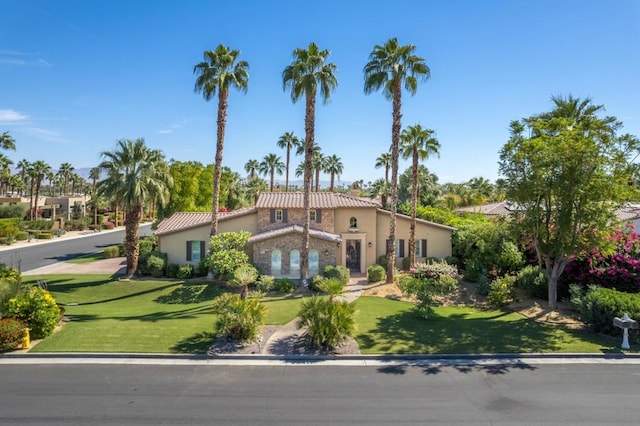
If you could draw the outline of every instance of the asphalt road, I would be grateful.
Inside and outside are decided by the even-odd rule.
[[[87,235],[80,238],[66,239],[62,237],[51,242],[26,246],[18,247],[14,250],[8,250],[0,251],[0,263],[17,268],[22,271],[27,271],[58,262],[68,260],[72,258],[91,254],[101,252],[105,247],[121,243],[124,239],[125,234],[123,229],[110,232],[101,232]],[[151,224],[145,224],[140,226],[140,235],[152,235]]]
[[[139,424],[152,425],[371,425],[434,424],[483,425],[528,424],[578,425],[637,424],[640,413],[637,402],[640,379],[637,365],[569,365],[417,366],[347,367],[287,365],[283,366],[143,365],[3,365],[0,357],[0,425],[135,425]]]

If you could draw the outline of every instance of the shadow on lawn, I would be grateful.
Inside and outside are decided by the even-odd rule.
[[[378,319],[375,328],[366,334],[356,336],[361,349],[373,349],[379,353],[414,353],[433,354],[444,353],[449,354],[462,353],[518,353],[555,352],[562,349],[558,342],[560,329],[556,326],[543,324],[527,319],[512,321],[500,321],[499,318],[510,314],[506,312],[487,318],[468,318],[463,314],[459,314],[443,317],[433,313],[426,319],[418,318],[414,312],[404,312]],[[571,334],[579,333],[581,339],[602,344],[601,339],[581,331],[564,330]],[[609,350],[603,347],[603,351]]]
[[[200,332],[180,341],[170,348],[171,353],[196,354],[204,354],[214,341],[217,335],[211,332]]]
[[[154,302],[165,304],[190,304],[199,303],[212,300],[216,297],[223,293],[223,289],[219,286],[213,284],[199,283],[184,283],[183,285],[173,290],[171,293],[157,297]]]
[[[111,316],[87,314],[74,314],[68,315],[71,322],[89,322],[99,320],[137,321],[148,322],[155,322],[165,320],[188,319],[194,318],[203,314],[213,314],[213,310],[212,306],[198,306],[174,311],[167,311],[155,312],[147,314],[123,316]]]
[[[88,280],[83,282],[79,282],[74,278],[61,278],[46,280],[47,284],[49,290],[61,293],[67,293],[74,290],[91,287],[95,287],[108,284],[114,281],[114,275],[103,279],[92,281]],[[39,278],[38,276],[30,276],[22,278],[25,284],[35,284]]]

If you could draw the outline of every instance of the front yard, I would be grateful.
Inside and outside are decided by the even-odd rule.
[[[215,338],[213,326],[216,317],[211,307],[211,300],[223,291],[218,286],[207,282],[168,280],[113,281],[108,275],[52,275],[43,277],[48,283],[48,288],[59,304],[63,306],[68,320],[58,332],[37,344],[31,352],[204,353]],[[437,307],[434,314],[427,320],[417,318],[413,312],[411,303],[379,297],[361,297],[356,302],[356,336],[361,352],[366,354],[481,353],[584,352],[598,353],[617,350],[618,340],[589,333],[536,322],[519,314],[498,310],[484,310],[468,307]],[[267,308],[267,324],[285,324],[296,317],[302,300],[302,296],[276,295],[261,300]]]

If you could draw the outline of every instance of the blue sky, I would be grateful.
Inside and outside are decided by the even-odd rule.
[[[373,168],[376,157],[389,149],[392,105],[381,93],[363,94],[363,68],[374,45],[396,36],[402,44],[414,44],[431,69],[431,79],[421,84],[415,97],[403,94],[403,126],[418,124],[435,130],[441,146],[441,155],[423,163],[444,182],[462,182],[478,175],[495,181],[498,176],[498,152],[507,140],[509,121],[551,109],[550,95],[589,97],[625,123],[624,131],[640,136],[640,2],[635,0],[601,1],[578,0],[500,1],[353,0],[312,2],[300,1],[191,1],[177,2],[139,1],[53,1],[0,0],[0,132],[9,131],[16,141],[18,151],[6,153],[15,162],[45,160],[55,169],[63,162],[70,162],[76,169],[99,164],[99,152],[114,149],[117,139],[144,137],[150,147],[162,150],[168,159],[214,162],[216,101],[205,102],[194,90],[193,66],[202,60],[202,52],[221,43],[241,51],[240,57],[251,64],[248,93],[231,92],[223,163],[244,176],[243,164],[272,152],[285,157],[275,142],[287,130],[304,137],[304,102],[294,104],[282,87],[281,72],[290,62],[293,49],[315,42],[332,52],[329,58],[337,67],[338,86],[328,105],[317,104],[316,140],[326,155],[337,154],[344,163],[343,181],[372,181],[383,176],[383,170]],[[401,172],[410,164],[402,161]]]

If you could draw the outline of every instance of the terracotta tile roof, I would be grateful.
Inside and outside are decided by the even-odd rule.
[[[426,224],[435,227],[445,229],[451,231],[456,231],[457,228],[422,219],[418,218],[416,218],[416,222]],[[411,220],[411,216],[406,215],[398,213],[397,212],[397,217],[403,218],[406,219]],[[390,211],[381,209],[377,209],[379,213],[384,214],[390,216]]]
[[[325,209],[348,208],[352,207],[377,208],[382,207],[379,203],[370,199],[357,197],[345,194],[325,192],[312,192],[310,195],[310,208],[315,209]],[[303,192],[265,192],[260,194],[256,204],[256,208],[303,208]]]
[[[471,206],[459,208],[456,211],[461,212],[480,213],[485,215],[494,216],[501,216],[510,214],[514,209],[513,204],[507,201],[500,201],[502,202],[488,203],[489,204]]]
[[[295,233],[302,234],[304,228],[300,225],[294,224],[292,225],[267,231],[261,232],[250,237],[248,243],[252,244],[253,243],[270,239],[279,236]],[[309,230],[310,237],[321,239],[338,243],[342,241],[342,238],[338,235],[314,229]]]
[[[211,212],[176,212],[171,216],[162,220],[155,231],[155,235],[162,235],[197,227],[211,223]],[[228,212],[220,212],[218,219],[220,221],[227,220],[231,218],[253,213],[257,210],[253,207],[248,207]]]

